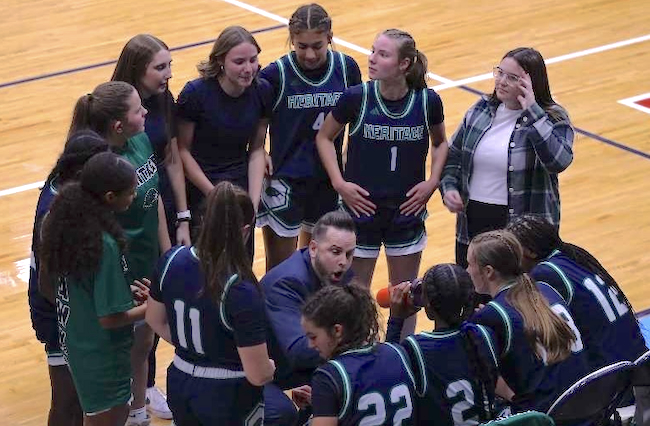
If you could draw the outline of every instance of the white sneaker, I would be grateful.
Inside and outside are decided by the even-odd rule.
[[[149,426],[151,422],[151,418],[149,414],[146,414],[146,417],[142,419],[137,419],[136,416],[129,415],[126,422],[125,426]]]
[[[148,411],[155,416],[162,419],[172,419],[172,415],[171,411],[168,406],[165,394],[157,387],[151,387],[146,390],[146,406]]]

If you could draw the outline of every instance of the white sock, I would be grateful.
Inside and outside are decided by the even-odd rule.
[[[134,409],[130,410],[129,417],[131,417],[137,420],[142,420],[146,419],[147,414],[146,413],[146,407],[140,407],[142,408]]]

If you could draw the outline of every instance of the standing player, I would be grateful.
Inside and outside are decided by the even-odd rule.
[[[302,306],[309,296],[328,285],[346,285],[352,275],[349,270],[356,244],[354,223],[350,215],[343,211],[338,210],[324,214],[315,224],[309,246],[298,251],[266,274],[261,281],[265,293],[267,315],[272,332],[269,339],[272,358],[276,361],[277,369],[274,382],[266,385],[264,390],[265,406],[265,426],[283,426],[294,424],[297,416],[294,404],[286,396],[283,391],[308,384],[313,372],[323,361],[318,352],[309,347],[307,338],[300,324]]]
[[[377,308],[371,294],[362,286],[350,285],[346,286],[326,286],[311,297],[302,309],[302,324],[311,347],[316,349],[322,358],[330,360],[315,371],[312,380],[311,399],[313,410],[312,426],[395,425],[416,425],[414,378],[401,346],[388,343],[378,343],[379,328]]]
[[[94,155],[108,150],[108,143],[93,131],[81,131],[70,136],[61,155],[45,182],[37,203],[32,241],[32,262],[30,266],[29,288],[28,292],[31,320],[37,337],[45,346],[52,391],[52,398],[48,420],[48,426],[81,426],[83,422],[82,412],[70,373],[59,344],[56,311],[56,307],[39,292],[38,277],[40,261],[39,251],[41,236],[41,224],[61,186],[77,180],[86,161]]]
[[[522,265],[530,274],[533,279],[546,283],[558,291],[567,303],[584,343],[591,370],[620,361],[634,361],[648,350],[631,305],[616,281],[590,253],[581,247],[562,241],[556,227],[542,217],[531,215],[526,215],[513,219],[506,228],[515,235],[525,249]],[[637,424],[645,424],[642,414],[650,408],[650,386],[634,386]]]
[[[175,346],[175,357],[168,370],[168,401],[174,415],[175,424],[179,426],[205,425],[226,426],[259,425],[263,420],[262,386],[273,378],[274,364],[268,357],[263,295],[251,268],[245,244],[253,225],[255,211],[247,193],[228,182],[221,182],[207,196],[205,213],[195,247],[178,247],[169,251],[159,263],[147,314],[147,321],[162,338]]]
[[[130,354],[133,341],[133,322],[144,318],[148,288],[141,284],[134,292],[137,300],[144,303],[138,307],[134,306],[134,295],[125,277],[127,265],[123,255],[128,242],[114,214],[127,209],[135,197],[137,181],[135,171],[128,161],[110,152],[98,153],[86,162],[79,180],[62,188],[52,204],[49,214],[43,222],[40,280],[43,290],[52,295],[56,292],[56,300],[60,345],[71,372],[85,417],[84,424],[88,426],[124,426],[128,413],[127,403],[131,395],[131,369]]]
[[[136,170],[138,181],[136,198],[127,210],[116,215],[118,220],[125,232],[129,249],[125,254],[129,267],[127,274],[128,281],[151,279],[160,252],[165,251],[171,246],[167,230],[163,206],[158,191],[158,174],[154,155],[147,135],[144,131],[146,110],[142,105],[138,91],[128,83],[117,81],[112,81],[98,85],[92,93],[82,96],[76,104],[69,133],[82,129],[91,129],[105,137],[113,151],[129,161]],[[147,426],[151,418],[146,414],[145,398],[148,369],[148,357],[153,345],[153,333],[143,320],[135,326],[135,339],[132,352],[133,374],[133,392],[134,396],[129,417],[129,426]]]
[[[331,186],[316,150],[315,137],[325,118],[345,89],[361,83],[361,73],[354,59],[342,53],[333,51],[328,48],[332,40],[332,20],[320,5],[312,3],[298,8],[293,14],[289,22],[290,41],[294,50],[263,69],[259,75],[268,81],[273,89],[273,108],[270,118],[270,154],[266,187],[263,192],[257,225],[263,228],[267,272],[292,254],[297,246],[301,248],[308,245],[314,223],[324,214],[338,208],[338,195]],[[334,139],[338,167],[341,168],[343,134]]]
[[[214,45],[207,61],[201,62],[198,66],[200,77],[186,84],[178,97],[179,131],[178,143],[185,172],[189,183],[189,199],[191,210],[196,214],[204,199],[218,181],[227,180],[248,191],[256,211],[259,203],[265,164],[264,144],[268,122],[264,118],[269,89],[267,83],[257,78],[259,67],[258,56],[261,50],[253,35],[241,26],[231,26],[222,31]],[[249,247],[252,256],[252,232]]]
[[[151,143],[159,176],[159,188],[167,222],[167,229],[171,239],[175,243],[189,245],[190,241],[189,225],[190,213],[187,207],[187,201],[184,176],[176,139],[175,112],[175,103],[167,84],[171,76],[171,55],[166,44],[156,37],[146,34],[139,34],[129,40],[122,50],[112,77],[112,81],[123,81],[135,86],[148,112],[145,118],[145,131]],[[153,347],[148,357],[148,370],[146,400],[149,411],[160,418],[171,419],[171,414],[162,391],[155,386],[156,359],[155,352],[159,338],[155,335]]]
[[[427,241],[424,223],[427,202],[437,187],[447,153],[442,103],[439,96],[425,85],[427,62],[425,55],[416,49],[414,40],[408,33],[390,28],[379,35],[373,45],[373,51],[369,58],[369,75],[373,81],[347,89],[337,105],[327,117],[317,136],[318,150],[333,186],[341,196],[347,209],[354,214],[359,241],[353,264],[353,270],[360,281],[369,287],[381,245],[385,246],[390,282],[394,284],[412,280],[417,276],[422,252]],[[334,142],[346,123],[350,123],[350,138],[344,177],[339,169]],[[429,143],[431,139],[431,170],[429,179],[425,180],[425,166]],[[415,322],[415,317],[405,328],[405,334],[413,333]]]
[[[507,231],[490,231],[474,237],[468,249],[468,271],[478,293],[491,295],[493,299],[469,319],[473,322],[487,326],[493,330],[499,343],[500,371],[507,387],[501,385],[498,389],[501,396],[511,400],[513,412],[532,410],[546,412],[557,397],[580,378],[588,373],[581,337],[564,301],[554,289],[544,284],[537,285],[521,270],[522,248],[514,235]]]
[[[417,392],[420,397],[415,402],[419,421],[441,426],[469,426],[484,423],[494,418],[495,388],[498,376],[498,355],[491,331],[486,327],[465,322],[474,311],[475,295],[471,278],[465,269],[453,264],[439,264],[429,269],[422,279],[422,293],[428,318],[434,321],[435,329],[431,332],[424,332],[407,337],[402,343],[408,355],[415,374]],[[391,303],[391,314],[386,337],[386,341],[398,341],[401,329],[401,323],[413,310],[404,300],[410,289],[410,283],[403,283],[392,288]]]

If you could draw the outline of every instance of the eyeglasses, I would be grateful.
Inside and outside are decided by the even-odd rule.
[[[521,77],[518,76],[513,74],[508,73],[504,71],[500,68],[500,67],[496,66],[493,69],[493,75],[495,79],[504,79],[505,77],[506,82],[508,85],[512,85],[516,84],[520,81]]]

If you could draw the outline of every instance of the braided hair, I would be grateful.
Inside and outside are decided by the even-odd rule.
[[[609,287],[613,287],[631,312],[635,312],[631,304],[618,284],[597,259],[582,247],[564,242],[559,235],[558,228],[542,217],[528,214],[520,216],[514,219],[507,225],[506,229],[514,234],[524,248],[531,252],[535,257],[539,261],[551,255],[554,250],[559,250],[573,261],[588,271],[602,278]]]
[[[439,318],[452,328],[460,329],[466,352],[470,362],[469,366],[474,388],[479,390],[476,401],[481,401],[479,417],[482,422],[494,418],[495,385],[499,374],[493,362],[485,357],[478,349],[484,342],[476,325],[464,322],[473,314],[475,303],[475,293],[473,284],[470,276],[466,270],[455,264],[439,264],[432,267],[425,273],[422,284],[427,304],[425,308],[429,317],[435,317]]]
[[[64,149],[46,180],[48,184],[56,178],[59,185],[72,180],[77,180],[86,161],[97,153],[108,151],[109,146],[105,139],[92,130],[81,130],[71,135],[66,142]]]

